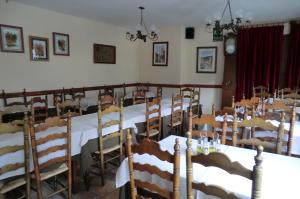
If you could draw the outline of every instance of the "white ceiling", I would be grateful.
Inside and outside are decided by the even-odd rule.
[[[39,7],[67,14],[82,17],[123,26],[134,26],[138,23],[139,17],[139,13],[138,6],[145,6],[146,8],[144,15],[147,24],[164,25],[173,25],[196,26],[204,24],[209,16],[211,18],[221,13],[226,3],[226,0],[13,0],[21,3]],[[231,0],[232,9],[234,16],[237,12],[245,15],[249,15],[254,23],[281,21],[285,21],[300,18],[300,0]]]

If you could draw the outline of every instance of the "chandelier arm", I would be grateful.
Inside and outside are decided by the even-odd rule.
[[[228,5],[231,19],[232,22],[233,20],[232,13],[230,0],[228,0]]]
[[[227,2],[222,13],[222,15],[220,20],[221,22],[223,18],[226,10],[227,9],[229,0],[227,0]]]

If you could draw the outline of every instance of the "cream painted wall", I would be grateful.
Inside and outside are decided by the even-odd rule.
[[[27,6],[10,0],[8,4],[0,0],[0,24],[5,24],[19,26],[23,27],[25,54],[13,53],[6,53],[0,52],[0,87],[10,92],[19,91],[24,88],[31,90],[52,89],[64,87],[72,87],[89,86],[139,81],[139,44],[130,42],[123,37],[126,29],[121,27],[89,20],[82,18],[66,15],[43,9]],[[50,62],[31,62],[29,56],[29,35],[44,37],[49,38]],[[93,64],[93,43],[107,44],[117,46],[116,51],[116,64]],[[52,32],[58,32],[65,33],[70,35],[70,56],[53,56]]]
[[[205,84],[218,85],[222,84],[223,78],[224,67],[224,63],[223,42],[213,42],[212,33],[208,33],[204,27],[195,27],[195,35],[194,39],[185,39],[185,28],[182,28],[182,58],[181,81],[182,83],[199,84]],[[208,46],[217,46],[217,68],[216,73],[196,73],[196,51],[197,47],[206,47]],[[203,112],[210,112],[212,104],[215,104],[217,109],[221,108],[222,89],[201,89],[201,104],[203,104]]]
[[[167,67],[156,67],[152,66],[152,43],[141,44],[140,51],[140,77],[141,81],[163,83],[178,83],[213,84],[211,85],[222,84],[224,65],[223,42],[212,42],[212,34],[206,32],[205,28],[199,27],[195,29],[195,39],[191,40],[185,39],[185,28],[180,26],[173,26],[169,27],[159,27],[159,41],[169,41],[169,63]],[[196,48],[200,46],[218,46],[217,74],[212,74],[196,73]],[[221,107],[221,89],[201,89],[201,102],[203,105],[203,112],[210,112],[212,104],[215,104],[217,109]],[[179,91],[174,89],[172,90],[168,90],[167,95],[178,92]]]

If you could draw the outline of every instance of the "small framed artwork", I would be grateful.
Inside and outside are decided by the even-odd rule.
[[[197,59],[196,72],[199,73],[216,73],[217,59],[217,47],[197,47]]]
[[[168,42],[153,42],[153,48],[152,61],[152,65],[155,66],[168,66]]]
[[[13,26],[0,24],[0,28],[1,38],[0,36],[1,50],[3,52],[9,52],[20,53],[24,53],[24,49],[23,32],[22,27]]]
[[[54,32],[52,33],[53,37],[53,54],[55,55],[68,56],[70,55],[70,51],[69,36],[68,34]]]
[[[116,48],[115,46],[99,44],[94,44],[93,47],[93,55],[94,63],[115,64],[116,64]]]
[[[30,60],[33,61],[49,61],[49,47],[48,38],[38,37],[33,36],[29,36],[29,40],[30,56]]]

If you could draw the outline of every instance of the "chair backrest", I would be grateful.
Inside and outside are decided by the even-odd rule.
[[[102,108],[100,103],[98,103],[98,129],[99,143],[99,147],[100,153],[103,153],[103,144],[106,139],[114,138],[119,137],[118,142],[119,143],[115,144],[120,146],[120,154],[123,154],[122,150],[123,138],[123,102],[121,102],[120,107],[116,106],[117,105],[112,105],[108,107],[102,111]],[[113,127],[113,125],[117,127],[113,133],[108,134],[108,135],[103,133],[103,129]]]
[[[78,101],[78,100],[86,97],[85,91],[85,87],[81,87],[83,88],[75,89],[73,88],[71,89],[72,99]]]
[[[159,98],[159,97],[162,98],[163,96],[162,95],[162,91],[163,93],[162,87],[157,87],[157,92],[156,97]]]
[[[145,91],[141,90],[137,90],[139,91],[133,91],[132,95],[133,97],[133,103],[134,105],[137,104],[145,103],[146,101],[146,96]]]
[[[73,98],[72,89],[65,89],[63,86],[62,93],[63,97],[63,101],[68,100],[73,100]]]
[[[57,92],[53,94],[53,104],[56,108],[57,103],[61,103],[64,101],[63,94],[61,92]]]
[[[136,90],[138,91],[142,91],[147,92],[149,91],[149,84],[148,83],[144,84],[140,83],[136,86]]]
[[[196,91],[195,88],[190,99],[190,107],[192,110],[192,116],[193,118],[198,117],[199,117],[201,113],[200,112],[200,87],[199,90]]]
[[[192,98],[194,90],[194,88],[188,87],[182,87],[184,88],[180,88],[180,95],[184,96],[182,97],[185,98]]]
[[[295,127],[296,117],[296,106],[291,107],[286,105],[281,101],[274,101],[273,104],[264,104],[263,107],[263,111],[261,116],[259,116],[265,120],[275,120],[279,122],[283,119],[285,123],[289,123],[289,130],[284,130],[284,133],[288,135],[287,148],[287,155],[291,156],[292,151],[292,147],[294,131]],[[273,112],[266,112],[270,110]],[[281,114],[284,113],[283,115]]]
[[[44,98],[40,97],[35,97],[31,98],[30,102],[31,106],[31,115],[34,123],[43,122],[48,116],[48,99],[46,94]]]
[[[106,87],[101,89],[100,88],[98,96],[98,99],[99,101],[102,96],[111,95],[109,96],[114,97],[114,88],[112,87]]]
[[[4,90],[2,90],[2,93],[4,105],[5,107],[10,106],[18,105],[22,105],[26,107],[27,107],[28,104],[27,103],[26,89],[24,89],[22,93],[18,96],[16,97],[21,98],[23,99],[19,101],[8,102],[9,96],[10,95],[6,94]]]
[[[147,138],[150,138],[150,135],[151,131],[156,130],[159,132],[157,137],[158,139],[160,138],[161,128],[161,98],[154,98],[151,103],[149,100],[147,100],[146,105],[146,134]]]
[[[253,93],[252,97],[268,98],[270,96],[269,91],[269,85],[266,87],[261,85],[256,87],[253,86]]]
[[[172,96],[171,113],[171,127],[174,127],[176,123],[180,122],[181,124],[183,121],[183,96],[179,95],[174,96],[174,93]]]
[[[264,148],[273,149],[277,154],[281,154],[282,153],[282,149],[284,132],[284,114],[282,114],[282,118],[279,127],[277,127],[261,118],[257,117],[253,117],[249,120],[245,119],[241,122],[237,122],[237,118],[235,113],[234,117],[233,126],[233,144],[234,146],[241,145],[263,146]],[[271,137],[267,135],[266,136],[262,136],[258,138],[255,137],[255,128],[257,128],[261,130],[268,131],[275,133],[276,131],[276,137]],[[250,138],[243,138],[238,140],[237,137],[238,128],[242,129],[246,129],[246,128],[250,129]]]
[[[238,197],[233,193],[219,186],[215,185],[208,185],[204,182],[200,183],[193,181],[193,163],[200,164],[207,167],[216,167],[226,171],[231,174],[241,176],[248,179],[252,181],[252,188],[251,199],[257,199],[261,198],[261,184],[262,174],[263,170],[261,165],[263,160],[262,156],[263,148],[262,146],[257,147],[257,155],[254,157],[255,163],[252,170],[247,169],[238,162],[232,162],[226,154],[218,152],[209,153],[208,155],[203,154],[199,154],[193,155],[192,149],[191,136],[190,132],[188,132],[187,146],[186,153],[186,161],[187,167],[186,171],[187,181],[187,199],[194,199],[193,189],[199,190],[203,192],[208,195],[216,196],[220,198],[233,199],[238,199]]]
[[[14,134],[19,132],[23,132],[24,141],[22,145],[17,145],[1,146],[0,149],[0,156],[3,156],[9,154],[13,154],[17,152],[18,151],[24,151],[24,160],[23,162],[19,162],[7,164],[5,164],[1,167],[0,168],[0,176],[6,173],[16,170],[24,168],[24,173],[25,173],[24,177],[26,182],[26,198],[30,198],[30,164],[29,149],[29,142],[28,121],[27,116],[26,114],[23,122],[22,120],[22,123],[23,127],[18,124],[12,123],[1,123],[0,126],[0,135],[9,134]],[[10,142],[14,142],[13,138]]]
[[[221,144],[225,144],[226,143],[227,123],[227,114],[225,114],[223,122],[219,122],[215,120],[215,116],[214,114],[210,115],[204,114],[199,118],[192,118],[192,114],[190,110],[189,115],[189,132],[191,132],[192,137],[198,138],[202,136],[204,133],[207,137],[212,138],[216,137],[215,136],[219,131],[217,133],[217,129],[221,129]],[[197,130],[193,130],[193,126],[196,126],[194,125],[201,126],[207,125],[205,126],[211,128],[211,130],[200,130],[202,131]]]
[[[79,101],[75,101],[70,99],[67,99],[61,103],[57,103],[56,106],[57,116],[61,117],[62,118],[66,118],[69,113],[72,116],[77,116],[82,115],[82,112],[80,104],[80,98]]]
[[[179,199],[180,197],[179,191],[180,179],[180,156],[179,141],[177,137],[174,147],[174,156],[167,151],[161,150],[159,143],[156,142],[149,139],[144,139],[138,144],[132,144],[130,131],[128,129],[127,136],[127,142],[128,160],[130,180],[131,199],[135,199],[138,198],[136,189],[137,187],[146,189],[147,190],[156,193],[161,196],[165,198],[172,199]],[[137,162],[134,162],[133,154],[140,154],[138,155],[147,154],[152,155],[157,157],[161,161],[166,161],[171,164],[173,164],[173,172],[172,174],[166,171],[163,171],[153,165],[147,164],[141,164]],[[157,185],[150,182],[142,181],[135,178],[134,171],[146,172],[150,174],[155,174],[161,178],[173,183],[173,187],[172,192],[164,189]]]
[[[100,95],[99,102],[102,110],[101,111],[105,110],[107,108],[112,105],[115,105],[116,103],[114,97],[110,95],[102,95],[101,97]]]
[[[58,164],[67,166],[70,173],[71,171],[71,119],[69,114],[66,120],[62,119],[58,117],[50,117],[46,119],[44,123],[38,125],[34,125],[31,119],[29,123],[30,129],[31,143],[32,151],[34,166],[34,170],[36,181],[37,190],[41,190],[41,173],[51,167]],[[59,151],[64,151],[58,157],[53,155]],[[38,191],[40,198],[42,193]],[[49,143],[50,147],[45,148]],[[59,142],[55,144],[56,140],[59,140]],[[51,133],[49,135],[49,129]],[[64,143],[62,145],[62,139]],[[52,131],[56,131],[55,133]]]

